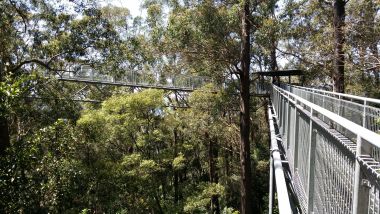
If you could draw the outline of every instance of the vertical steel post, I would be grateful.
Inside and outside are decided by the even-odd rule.
[[[353,199],[353,213],[356,214],[363,213],[367,213],[368,211],[368,199],[369,195],[368,188],[363,187],[361,183],[363,178],[362,172],[361,174],[360,164],[357,159],[364,153],[369,153],[370,148],[367,147],[369,146],[363,146],[361,136],[357,136],[356,150],[355,171]],[[362,126],[365,127],[366,119],[366,114],[367,102],[365,99],[364,104]]]
[[[309,133],[309,145],[308,170],[308,187],[307,192],[308,204],[307,208],[308,212],[306,213],[311,213],[313,212],[314,202],[314,172],[315,167],[316,139],[316,130],[313,129],[313,124],[312,120],[313,114],[313,109],[311,108],[310,112]]]
[[[279,114],[281,103],[281,96],[280,91],[277,91],[277,106],[278,104],[276,111],[277,117],[278,115],[277,122],[279,122],[280,118],[279,119]]]
[[[283,121],[282,125],[283,127],[282,132],[282,136],[285,136],[286,132],[287,116],[289,103],[287,102],[289,102],[286,95],[288,94],[284,94],[284,107],[283,112],[284,116],[283,117]]]
[[[288,112],[289,102],[286,95],[285,97],[284,95],[284,105],[283,114],[284,112],[282,127],[283,127],[282,129],[282,133],[281,133],[284,138],[286,135],[287,125],[288,119],[287,121],[288,115],[287,116]],[[282,143],[286,143],[285,148],[287,148],[287,142],[282,141],[284,142]],[[282,139],[285,140],[285,138]]]
[[[360,164],[358,160],[358,158],[362,155],[367,155],[371,153],[371,146],[366,143],[363,142],[361,136],[358,135],[357,138],[356,158],[355,163],[355,175],[354,182],[353,203],[353,214],[355,214],[368,213],[368,209],[369,195],[370,186],[367,186],[364,181],[368,181],[365,175],[361,171]]]
[[[341,111],[340,113],[341,109],[341,95],[338,95],[339,102],[338,107],[338,113],[337,113],[340,117],[341,115],[340,116]]]
[[[286,120],[287,124],[286,131],[286,135],[284,136],[286,139],[286,152],[288,151],[290,144],[290,135],[291,119],[292,121],[291,114],[291,105],[289,93],[287,95],[288,103],[287,116]]]
[[[298,138],[299,132],[299,113],[297,107],[297,100],[295,100],[295,112],[294,116],[295,126],[293,128],[294,136],[294,140],[293,161],[293,166],[294,170],[296,170],[298,166],[298,148],[299,136]],[[294,171],[293,173],[295,173]]]
[[[362,125],[365,129],[366,127],[366,118],[367,104],[367,100],[364,100],[363,114]]]
[[[93,80],[94,80],[94,76],[93,69],[91,69],[90,72],[90,79]]]

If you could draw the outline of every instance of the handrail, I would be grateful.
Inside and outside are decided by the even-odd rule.
[[[270,107],[268,107],[268,113],[271,138],[271,172],[275,174],[276,188],[278,203],[279,210],[280,214],[284,213],[288,214],[292,213],[292,208],[291,210],[288,191],[285,179],[280,152],[277,143],[277,139],[275,130],[274,125],[272,112]],[[270,194],[272,194],[270,197],[270,209],[272,208],[271,205],[273,205],[273,185],[271,182],[270,187]]]
[[[292,87],[301,89],[306,90],[323,93],[324,94],[335,95],[341,97],[341,98],[344,97],[361,101],[365,102],[370,103],[380,104],[380,99],[369,98],[355,95],[341,93],[328,91],[323,90],[319,89],[303,87],[301,86],[297,86],[288,84],[284,84],[291,87]]]
[[[311,108],[315,111],[323,115],[351,132],[355,134],[359,137],[366,140],[371,144],[376,147],[380,148],[380,135],[350,121],[334,113],[314,104],[296,95],[277,86],[273,85],[273,88],[279,92],[280,93],[284,95],[286,94],[289,97],[293,97],[294,101],[290,99],[288,100],[291,102],[295,104],[296,104],[297,108],[303,108],[296,102],[299,102]]]
[[[209,78],[202,76],[194,76],[186,74],[179,74],[166,77],[163,82],[153,73],[138,73],[142,71],[128,71],[122,76],[118,77],[108,74],[103,74],[93,69],[83,69],[81,68],[80,72],[69,71],[53,75],[46,72],[43,73],[43,76],[48,78],[55,77],[60,80],[67,81],[71,81],[91,83],[98,83],[114,85],[127,86],[135,86],[149,88],[155,87],[172,90],[175,89],[175,90],[192,91],[203,86],[208,82],[209,82]]]
[[[380,135],[366,128],[366,118],[372,119],[378,116],[379,109],[372,106],[375,116],[365,113],[369,109],[368,102],[373,102],[369,99],[358,97],[363,103],[353,100],[355,96],[341,94],[337,93],[326,94],[312,90],[283,85],[281,87],[273,85],[271,97],[278,112],[279,128],[282,135],[286,136],[284,140],[284,151],[289,159],[290,176],[294,182],[295,192],[303,212],[308,213],[317,212],[334,213],[340,210],[345,213],[376,213],[380,212],[379,203],[379,195],[380,187],[378,186],[379,178],[377,171],[380,167],[378,154],[380,150]],[[346,102],[353,103],[364,107],[357,108]],[[325,101],[330,104],[325,105]],[[333,127],[328,126],[332,123]]]

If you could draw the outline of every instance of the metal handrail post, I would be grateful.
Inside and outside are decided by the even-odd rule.
[[[288,93],[288,104],[287,106],[288,108],[286,122],[287,120],[286,135],[283,137],[286,137],[286,150],[288,150],[290,145],[290,135],[291,119],[291,106],[290,97]]]
[[[325,96],[322,96],[322,107],[326,109],[327,109],[325,105]],[[325,119],[324,115],[322,115],[322,119],[325,123],[326,122]],[[324,95],[325,95],[325,94],[324,93]]]
[[[297,107],[297,101],[296,99],[294,104],[295,106],[295,112],[294,119],[295,123],[294,130],[294,142],[293,159],[293,166],[294,170],[293,174],[297,170],[298,164],[298,153],[299,145],[298,147],[299,139],[298,137],[299,133],[299,124],[300,126],[299,119],[299,113]]]
[[[310,111],[309,134],[309,145],[308,170],[308,180],[307,199],[308,197],[307,207],[308,213],[312,213],[313,212],[314,198],[314,183],[315,179],[314,176],[315,162],[316,142],[316,132],[313,128],[313,119],[312,121],[313,113],[313,109],[312,107]]]
[[[363,114],[362,125],[365,129],[366,127],[366,116],[367,106],[367,102],[365,99],[364,101]]]
[[[360,156],[365,155],[370,153],[370,146],[365,144],[362,139],[362,137],[358,135],[357,138],[357,142],[355,168],[354,186],[353,197],[353,214],[369,213],[368,212],[369,192],[370,186],[366,186],[368,182],[364,181],[368,181],[362,171],[361,168],[360,164],[358,160]]]

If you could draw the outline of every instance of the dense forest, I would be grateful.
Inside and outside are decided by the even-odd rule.
[[[294,80],[310,86],[321,87],[335,91],[380,98],[380,42],[380,2],[375,0],[143,0],[140,5],[147,15],[133,17],[128,9],[91,0],[1,0],[0,8],[0,213],[235,213],[268,213],[269,140],[266,116],[267,99],[253,96],[252,84],[258,79],[254,72],[275,71],[289,69],[299,69],[305,72],[304,78]],[[104,74],[120,77],[131,71],[164,80],[171,75],[185,74],[208,78],[208,84],[193,92],[186,92],[64,82],[46,76],[79,71],[84,65]],[[87,102],[82,102],[77,98],[86,98]]]

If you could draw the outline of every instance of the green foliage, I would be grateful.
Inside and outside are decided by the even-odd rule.
[[[223,186],[219,184],[215,184],[213,183],[211,184],[201,184],[197,187],[197,191],[194,192],[194,196],[191,196],[187,198],[184,209],[184,212],[189,213],[203,213],[207,212],[207,207],[210,203],[210,198],[213,196],[221,196],[224,194],[225,190]]]
[[[77,186],[76,184],[82,176],[82,172],[78,167],[78,162],[72,159],[75,147],[76,140],[72,126],[63,120],[58,120],[53,125],[39,130],[32,135],[14,142],[14,144],[6,157],[2,157],[1,172],[2,179],[0,185],[1,194],[3,199],[0,208],[7,212],[23,211],[27,212],[33,210],[37,212],[43,212],[52,211],[57,212],[63,208],[68,201],[66,200],[75,198],[75,193]]]
[[[175,157],[172,163],[174,171],[175,170],[181,170],[185,168],[186,166],[186,159],[182,153],[181,153],[176,157]]]
[[[239,151],[239,78],[241,39],[241,1],[176,1],[145,0],[142,5],[147,10],[147,17],[132,17],[127,9],[109,5],[102,7],[93,1],[61,1],[4,0],[0,2],[0,123],[7,123],[11,144],[0,158],[0,212],[9,213],[207,213],[216,207],[212,199],[217,199],[221,213],[238,213],[240,184]],[[334,41],[332,6],[323,1],[272,1],[252,1],[253,11],[250,17],[251,55],[252,71],[266,71],[270,69],[273,51],[279,57],[288,59],[279,68],[299,68],[307,71],[307,82],[316,84],[329,83],[329,75],[333,67]],[[352,0],[347,5],[346,32],[346,89],[355,94],[379,95],[377,37],[379,29],[377,14],[379,5],[376,1]],[[103,73],[113,75],[117,81],[120,77],[133,78],[124,71],[137,71],[136,77],[146,76],[151,81],[157,79],[163,83],[171,76],[177,74],[199,74],[209,77],[212,83],[188,95],[184,92],[171,93],[161,90],[132,90],[110,86],[81,85],[40,78],[43,72],[55,75],[68,71],[78,71],[81,65],[89,66]],[[267,208],[269,154],[265,111],[260,100],[251,98],[251,140],[254,202],[258,213],[264,213]],[[104,101],[97,104],[79,104],[70,99],[81,97]],[[192,108],[166,108],[170,104]],[[187,101],[180,101],[182,96],[188,96]]]

